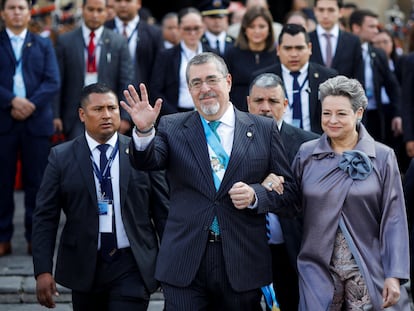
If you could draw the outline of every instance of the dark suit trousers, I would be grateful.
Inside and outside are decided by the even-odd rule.
[[[277,245],[270,245],[272,256],[273,285],[275,290],[277,300],[278,300],[281,310],[286,311],[298,311],[299,297],[298,276],[296,271],[292,265],[285,244],[279,244]]]
[[[93,288],[90,292],[84,292],[72,291],[73,311],[143,311],[147,310],[150,296],[145,287],[132,252],[130,248],[122,250],[120,255],[112,262],[108,263],[102,260],[99,254],[98,257]]]
[[[262,310],[260,303],[261,293],[260,289],[244,292],[236,292],[232,289],[227,277],[225,269],[225,265],[222,250],[222,246],[220,242],[207,242],[206,250],[204,255],[198,272],[193,282],[187,287],[176,287],[162,282],[165,300],[166,311],[251,311]],[[254,267],[246,267],[246,269],[254,269]]]
[[[11,240],[13,232],[14,194],[14,184],[15,180],[17,159],[19,154],[22,162],[22,175],[23,189],[25,193],[25,218],[24,222],[25,226],[25,237],[27,241],[31,242],[32,224],[32,215],[35,205],[36,195],[40,185],[50,149],[49,136],[32,136],[27,134],[24,122],[19,122],[14,125],[12,130],[6,133],[0,133],[0,145],[3,149],[0,153],[0,203],[0,242],[7,242]]]

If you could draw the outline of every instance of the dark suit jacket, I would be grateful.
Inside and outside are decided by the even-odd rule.
[[[80,99],[82,89],[84,85],[85,71],[85,43],[82,34],[82,29],[78,28],[58,37],[56,45],[56,49],[60,70],[62,85],[61,92],[55,102],[55,116],[62,119],[65,132],[70,131],[74,125],[79,123],[78,110]],[[124,97],[122,93],[133,80],[132,64],[126,41],[121,35],[116,34],[107,28],[103,30],[101,42],[101,49],[98,67],[98,82],[106,85],[113,90],[120,100]],[[128,118],[122,108],[121,112],[123,118]]]
[[[135,56],[135,60],[133,65],[135,74],[133,83],[136,87],[141,83],[149,84],[152,70],[153,68],[156,56],[159,50],[163,49],[163,45],[161,29],[148,24],[141,19],[138,24],[137,33],[137,46]],[[114,19],[105,23],[105,26],[113,30],[116,28]]]
[[[202,39],[200,40],[204,45],[208,45],[211,49],[213,51],[217,54],[221,56],[223,56],[230,48],[234,46],[234,43],[235,39],[228,35],[226,35],[225,42],[225,46],[224,53],[218,53],[217,49],[216,51],[216,46],[212,47],[209,43],[208,39],[207,38],[204,33],[204,35],[200,38]]]
[[[363,65],[361,43],[358,37],[348,32],[340,30],[335,54],[333,58],[331,68],[336,69],[340,75],[344,75],[350,78],[354,78],[358,80],[363,84]],[[312,54],[309,60],[324,66],[325,64],[323,60],[320,46],[316,30],[309,33],[311,44],[312,42]]]
[[[384,51],[380,49],[376,48],[369,44],[368,49],[370,55],[373,74],[374,92],[375,100],[377,104],[377,108],[380,113],[380,122],[382,123],[375,126],[381,128],[381,137],[375,137],[381,141],[384,142],[386,135],[386,131],[390,131],[390,125],[385,120],[387,116],[385,114],[391,113],[392,117],[401,116],[401,91],[400,86],[395,74],[389,69],[388,60]],[[382,87],[384,87],[389,98],[391,107],[385,107],[388,108],[385,113],[382,101],[381,92]]]
[[[84,135],[73,140],[54,147],[49,155],[49,163],[44,176],[37,199],[37,204],[33,217],[33,259],[35,276],[45,272],[52,273],[55,243],[61,211],[67,216],[60,240],[55,273],[55,280],[64,286],[79,291],[90,291],[93,284],[97,257],[99,222],[97,211],[97,199],[92,164],[90,158],[90,150]],[[146,287],[151,292],[157,288],[157,283],[154,278],[155,262],[158,250],[158,238],[156,232],[161,237],[167,216],[168,191],[163,172],[155,172],[147,173],[132,169],[128,156],[130,138],[119,134],[120,196],[122,218],[130,245]]]
[[[309,86],[310,90],[309,97],[309,107],[310,117],[311,131],[315,133],[322,134],[321,121],[321,104],[319,98],[319,85],[324,82],[328,79],[333,77],[337,75],[337,72],[333,69],[327,68],[324,66],[311,62],[309,62],[308,71]],[[283,80],[282,69],[281,64],[279,63],[262,69],[253,73],[252,78],[254,78],[260,74],[265,73],[273,73],[277,75]]]
[[[402,66],[402,111],[404,135],[404,141],[414,141],[414,73],[412,69],[414,66],[414,53],[410,53],[404,58]]]
[[[28,32],[23,45],[22,56],[22,65],[23,77],[26,89],[26,98],[32,102],[36,107],[35,111],[29,118],[25,120],[25,128],[29,135],[42,136],[48,136],[53,134],[53,114],[52,105],[53,99],[58,91],[60,84],[58,67],[55,54],[50,40],[41,37],[32,33]],[[11,102],[15,95],[13,92],[13,78],[15,71],[16,61],[10,40],[5,30],[0,32],[0,105],[0,133],[5,133],[12,130],[17,121],[11,117],[10,111],[11,107]]]
[[[149,94],[154,102],[158,98],[162,98],[163,100],[161,111],[161,115],[164,115],[178,112],[179,87],[180,79],[181,53],[182,52],[181,43],[171,48],[162,50],[158,53],[152,74],[149,90]],[[208,46],[204,45],[202,47],[204,52],[208,51],[213,52]]]
[[[157,262],[156,279],[177,286],[188,286],[194,279],[205,251],[209,229],[214,216],[217,215],[221,231],[223,253],[226,271],[232,288],[237,291],[245,291],[259,288],[271,282],[271,256],[267,241],[265,223],[265,213],[270,211],[284,215],[295,215],[298,197],[296,184],[292,177],[276,125],[273,120],[241,112],[235,109],[235,124],[234,141],[229,163],[219,190],[215,189],[204,130],[198,112],[192,112],[169,115],[161,118],[157,134],[146,151],[138,152],[133,145],[132,161],[142,169],[155,169],[166,168],[171,188],[170,210]],[[243,181],[254,188],[258,201],[257,209],[247,209],[239,210],[234,207],[228,194],[229,189],[238,181]],[[271,172],[285,176],[284,194],[280,196],[273,192],[269,192],[259,184]]]
[[[296,261],[299,253],[302,237],[302,217],[294,218],[279,217],[279,220],[282,230],[285,243],[292,265],[296,270]],[[298,128],[283,121],[280,131],[281,138],[286,151],[286,156],[290,164],[292,163],[294,158],[302,143],[310,140],[319,138],[320,135]],[[284,267],[276,267],[282,269]]]

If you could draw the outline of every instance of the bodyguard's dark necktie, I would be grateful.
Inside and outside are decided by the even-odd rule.
[[[300,72],[298,71],[296,72],[290,72],[293,78],[293,114],[292,116],[293,120],[298,120],[299,122],[299,126],[297,127],[303,128],[302,116],[301,99],[301,88],[298,81],[298,76],[299,78]]]
[[[104,168],[107,166],[108,160],[106,153],[109,146],[108,144],[102,144],[97,147],[100,152],[100,170],[102,178],[101,185],[101,192],[103,197],[107,200],[111,201],[113,207],[113,195],[111,179],[110,172],[110,168],[108,167],[104,177]],[[112,213],[113,230],[109,233],[110,232],[101,233],[101,256],[105,261],[110,262],[114,259],[114,255],[117,249],[117,244],[115,230],[114,209]]]

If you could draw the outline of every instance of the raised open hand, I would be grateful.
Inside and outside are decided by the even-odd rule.
[[[128,85],[128,89],[123,92],[127,102],[123,101],[120,102],[121,106],[127,111],[135,125],[139,130],[144,132],[149,129],[152,128],[160,112],[161,107],[162,99],[157,99],[153,108],[148,101],[148,94],[145,86],[142,82],[139,86],[141,95],[140,97],[133,85]]]

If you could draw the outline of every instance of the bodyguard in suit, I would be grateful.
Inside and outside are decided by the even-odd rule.
[[[42,305],[50,308],[56,306],[52,296],[57,294],[55,282],[72,289],[72,302],[75,311],[106,310],[112,311],[147,310],[150,295],[159,286],[154,277],[155,262],[158,249],[158,242],[162,235],[167,215],[168,191],[164,174],[158,171],[148,173],[136,170],[131,167],[128,154],[130,138],[117,133],[120,125],[120,114],[117,96],[109,88],[100,84],[91,84],[83,89],[79,111],[79,117],[85,125],[86,130],[84,134],[70,141],[57,146],[52,149],[37,200],[37,205],[34,214],[33,239],[33,259],[38,301]],[[61,211],[65,213],[66,219],[60,239],[54,278],[52,274],[54,250]]]
[[[292,218],[279,217],[272,213],[267,214],[269,244],[272,254],[272,264],[273,284],[281,310],[297,310],[299,303],[299,297],[298,278],[296,270],[296,262],[300,247],[302,231],[302,224],[299,218]],[[265,73],[256,77],[249,87],[249,95],[247,99],[249,112],[256,115],[260,115],[275,119],[277,123],[282,141],[285,148],[288,161],[292,163],[295,156],[300,146],[303,142],[318,138],[319,135],[293,126],[283,121],[283,115],[288,106],[288,102],[283,83],[280,77],[271,73]],[[262,182],[263,187],[269,187],[268,191],[273,189],[268,186],[274,183],[276,176],[273,173]]]
[[[378,32],[379,21],[378,20],[378,15],[369,10],[356,10],[350,15],[349,22],[352,32],[360,38],[364,62],[363,66],[364,70],[364,87],[368,100],[368,105],[364,114],[363,122],[370,134],[377,140],[391,147],[394,146],[394,138],[402,134],[401,101],[401,92],[399,84],[395,74],[391,71],[388,64],[388,60],[384,51],[375,47],[370,43]],[[389,103],[384,102],[381,93],[384,87],[389,99]]]
[[[206,28],[206,29],[201,39],[202,43],[210,46],[211,49],[219,55],[222,56],[224,55],[226,51],[234,45],[234,40],[231,36],[227,35],[228,24],[229,22],[228,17],[229,13],[228,9],[230,1],[204,0],[199,3],[198,6],[203,17],[203,22]]]
[[[161,99],[156,101],[154,108],[148,103],[145,86],[141,85],[142,100],[131,85],[125,94],[128,104],[120,102],[129,113],[136,126],[131,146],[133,163],[137,167],[148,170],[166,168],[171,190],[170,211],[160,248],[155,275],[162,283],[167,310],[260,310],[261,287],[271,282],[271,258],[266,236],[265,213],[269,211],[288,216],[296,215],[298,197],[296,184],[292,177],[280,139],[276,123],[272,120],[237,111],[229,100],[231,77],[222,58],[213,53],[201,53],[190,60],[186,72],[189,89],[197,111],[175,114],[162,117],[156,132],[153,127],[161,108]],[[270,172],[284,177],[283,193],[279,194],[274,191],[267,191],[260,183]]]
[[[343,4],[343,0],[315,0],[314,13],[317,20],[317,29],[309,34],[312,45],[312,50],[311,61],[325,66],[337,70],[339,74],[352,78],[358,79],[363,84],[363,78],[361,48],[359,40],[356,36],[340,29],[339,25],[340,13],[340,9]]]
[[[50,149],[49,137],[53,134],[53,121],[52,102],[59,89],[59,73],[55,54],[51,42],[28,31],[28,25],[31,18],[30,13],[30,0],[1,0],[1,14],[5,27],[0,33],[0,144],[2,148],[0,156],[0,257],[12,252],[11,240],[13,232],[14,194],[14,186],[18,153],[22,162],[22,169],[23,189],[25,193],[25,238],[28,243],[28,253],[31,253],[32,214],[35,206],[35,199],[47,161],[47,156]]]
[[[319,85],[329,78],[334,77],[337,73],[334,69],[330,69],[318,64],[309,61],[312,51],[312,45],[305,28],[300,25],[294,24],[286,24],[282,29],[279,39],[277,51],[280,62],[253,73],[253,77],[266,72],[275,74],[282,78],[286,92],[287,97],[289,101],[289,105],[284,116],[284,121],[297,127],[320,134],[322,133],[321,122],[321,104],[318,97],[318,91]],[[295,74],[297,80],[295,85]]]
[[[122,90],[133,81],[132,64],[125,39],[103,26],[106,19],[106,0],[84,0],[82,10],[83,21],[80,27],[72,31],[59,36],[57,40],[56,49],[59,64],[62,83],[62,89],[55,102],[55,122],[68,139],[72,139],[83,133],[84,129],[78,117],[78,109],[80,101],[80,94],[83,86],[98,82],[106,85],[113,90],[118,97],[122,96]],[[129,128],[129,122],[126,115],[122,115],[120,131],[125,133]]]

